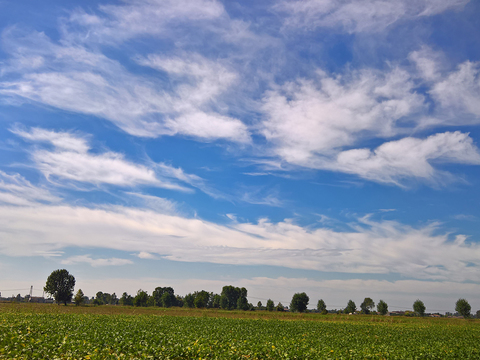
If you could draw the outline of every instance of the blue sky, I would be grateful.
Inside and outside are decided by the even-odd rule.
[[[66,267],[76,278],[78,287],[91,297],[98,291],[134,294],[140,288],[150,292],[157,286],[173,286],[179,295],[202,289],[219,293],[223,285],[246,286],[252,303],[270,298],[288,304],[294,292],[306,291],[313,306],[322,297],[330,308],[343,308],[351,298],[359,305],[366,296],[387,301],[391,310],[409,309],[417,298],[424,300],[428,311],[452,311],[458,297],[468,298],[474,310],[480,308],[480,233],[479,229],[480,169],[480,3],[466,0],[378,1],[289,0],[275,1],[157,0],[120,1],[0,1],[0,270],[0,290],[5,297],[33,286],[38,296],[50,271]]]

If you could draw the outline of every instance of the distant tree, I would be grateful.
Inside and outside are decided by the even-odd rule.
[[[104,305],[105,303],[104,299],[105,297],[103,292],[99,291],[100,292],[97,292],[94,300],[94,304],[97,305]]]
[[[176,298],[173,294],[168,292],[164,292],[160,300],[163,307],[168,308],[176,305]]]
[[[74,298],[74,302],[76,306],[80,306],[84,301],[84,294],[82,290],[80,289],[79,289],[76,294]]]
[[[354,301],[353,300],[349,300],[347,304],[347,306],[344,311],[346,314],[353,313],[356,311],[356,305]]]
[[[479,309],[476,313],[476,318],[479,319],[480,319],[480,311]]]
[[[323,312],[323,310],[326,310],[326,305],[323,299],[319,299],[317,305],[317,309],[319,312]]]
[[[47,279],[44,291],[49,294],[52,295],[57,303],[63,302],[65,306],[66,304],[72,300],[75,283],[75,278],[65,269],[60,269],[52,272]]]
[[[387,303],[382,300],[380,300],[377,305],[377,311],[382,315],[383,315],[387,314],[388,310],[388,306]]]
[[[230,310],[238,308],[239,304],[242,310],[246,303],[248,306],[247,295],[247,289],[243,287],[241,288],[235,287],[230,285],[228,286],[224,286],[222,290],[220,304],[223,310],[224,309]],[[242,298],[239,303],[239,298]]]
[[[268,299],[266,305],[266,310],[269,311],[273,311],[274,309],[274,302],[270,299]]]
[[[194,293],[195,300],[194,298],[194,304],[196,308],[207,308],[210,298],[210,293],[204,290],[197,292]]]
[[[167,301],[171,304],[170,306],[173,306],[171,298],[174,297],[174,289],[170,287],[158,287],[153,291],[152,295],[154,306],[166,307],[170,307],[168,306],[164,306],[166,305],[162,300],[162,296],[166,293],[170,294],[171,295]],[[166,299],[166,298],[167,297],[163,298]]]
[[[365,314],[369,314],[372,308],[373,309],[375,307],[375,303],[374,302],[371,298],[367,297],[366,297],[362,303],[360,307],[361,307],[363,313]]]
[[[195,296],[193,294],[189,293],[184,298],[183,306],[188,308],[192,308],[195,307],[195,302],[194,304],[195,298]]]
[[[108,302],[112,305],[118,305],[119,301],[118,297],[117,297],[116,293],[113,293],[111,296],[110,302]]]
[[[130,295],[125,292],[122,295],[122,296],[119,301],[120,304],[124,306],[133,306],[133,302],[134,298]]]
[[[182,297],[179,295],[176,296],[175,306],[182,307],[184,306],[184,301],[183,297]]]
[[[221,302],[221,296],[218,294],[213,294],[212,292],[210,299],[210,308],[214,308],[216,309],[220,308]]]
[[[462,299],[457,300],[455,308],[455,310],[465,318],[471,317],[470,316],[471,307],[467,300],[460,298]]]
[[[305,292],[301,293],[297,293],[293,295],[290,305],[290,310],[296,312],[305,312],[307,308],[309,302],[309,298]]]
[[[276,307],[276,311],[282,312],[284,311],[284,307],[281,302],[279,302]]]
[[[137,307],[146,307],[148,304],[150,296],[149,296],[147,292],[141,289],[137,291],[137,295],[135,297],[133,301],[133,305]]]
[[[426,308],[424,304],[421,300],[417,299],[414,303],[413,305],[413,309],[416,314],[420,316],[424,316]]]
[[[257,304],[257,309],[259,310],[263,310],[263,305],[261,301],[258,301]]]
[[[22,300],[21,294],[17,294],[16,298],[15,296],[15,301],[17,302],[21,302]]]
[[[245,311],[250,309],[250,307],[246,297],[242,296],[240,296],[237,301],[237,309],[239,310],[243,310]]]

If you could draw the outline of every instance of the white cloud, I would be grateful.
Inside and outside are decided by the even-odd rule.
[[[38,169],[44,174],[47,179],[57,179],[67,181],[90,183],[97,185],[106,184],[121,186],[150,185],[174,190],[187,191],[191,190],[169,181],[159,179],[153,169],[127,161],[122,154],[111,152],[96,154],[89,152],[90,148],[85,139],[66,132],[58,132],[35,128],[30,131],[16,130],[11,131],[29,141],[38,142],[48,142],[54,146],[54,150],[37,149],[33,150],[32,157]]]
[[[406,138],[396,141],[386,142],[373,151],[366,149],[357,149],[344,151],[338,154],[336,161],[330,164],[323,164],[324,168],[330,168],[334,170],[358,175],[366,179],[381,182],[398,184],[402,179],[413,178],[435,181],[444,179],[449,174],[441,173],[431,165],[438,162],[472,164],[480,165],[480,150],[473,144],[473,140],[467,134],[459,132],[447,132],[433,135],[425,139]]]
[[[40,253],[59,251],[71,247],[112,249],[132,253],[147,253],[175,261],[192,262],[203,262],[238,265],[266,265],[331,272],[383,274],[399,274],[410,278],[449,281],[478,281],[480,274],[480,245],[474,242],[467,242],[465,236],[459,234],[454,241],[449,240],[449,234],[439,234],[437,226],[433,224],[419,228],[413,228],[391,221],[373,221],[368,218],[359,219],[350,232],[339,232],[323,227],[318,228],[302,227],[289,220],[273,223],[267,220],[261,220],[257,223],[235,223],[225,226],[195,218],[189,218],[146,210],[121,207],[88,208],[63,205],[38,205],[30,207],[20,207],[1,205],[0,210],[0,252],[5,255],[16,256],[33,256]]]
[[[64,26],[70,38],[101,42],[113,42],[124,41],[133,37],[150,35],[165,36],[171,32],[171,28],[180,24],[196,25],[214,20],[226,14],[222,4],[215,0],[145,0],[135,1],[129,0],[120,5],[103,5],[98,8],[105,16],[99,16],[87,13],[82,10],[78,10],[71,15],[68,22]],[[78,32],[74,25],[79,25],[85,28],[84,32]],[[74,27],[74,32],[69,28]]]
[[[177,84],[169,93],[166,80],[160,76],[147,78],[129,73],[123,66],[101,54],[76,45],[55,45],[44,34],[36,33],[22,36],[13,29],[3,34],[8,44],[7,48],[12,55],[11,64],[17,63],[18,57],[42,57],[42,66],[16,68],[12,65],[10,71],[17,75],[10,74],[11,81],[0,82],[0,94],[5,96],[31,100],[64,110],[96,116],[109,120],[125,131],[136,136],[155,137],[163,135],[183,135],[206,141],[222,139],[240,143],[251,142],[247,127],[239,120],[228,116],[228,107],[220,98],[234,82],[238,76],[220,62],[208,60],[194,53],[185,53],[185,58],[152,56],[138,61],[142,64],[166,71]]]
[[[44,202],[50,203],[55,202],[59,202],[60,198],[51,194],[47,189],[40,188],[33,185],[19,174],[10,175],[0,170],[0,203],[24,206],[31,206],[39,202],[43,203]]]
[[[143,207],[148,208],[160,213],[175,214],[177,213],[177,207],[176,203],[170,200],[163,198],[155,196],[142,194],[140,193],[126,192],[126,194],[134,198],[140,199]]]
[[[450,73],[444,78],[435,83],[429,92],[441,106],[443,111],[449,111],[449,117],[454,119],[453,123],[457,121],[456,117],[462,117],[462,114],[469,114],[475,116],[471,121],[475,123],[480,123],[480,63],[466,61],[458,66],[458,70]]]
[[[316,80],[302,80],[284,85],[277,90],[268,92],[264,100],[263,110],[267,118],[261,125],[261,132],[274,147],[274,153],[287,162],[308,167],[311,159],[317,155],[328,155],[345,146],[354,146],[360,139],[371,137],[389,137],[404,131],[398,125],[424,109],[424,97],[414,92],[414,85],[408,73],[397,68],[387,73],[383,73],[371,70],[355,71],[344,76],[331,77],[319,71]]]
[[[324,0],[283,0],[275,5],[274,9],[286,14],[285,25],[289,27],[312,29],[319,27],[337,27],[349,33],[364,32],[381,32],[391,25],[403,20],[413,19],[425,16],[432,16],[448,10],[463,8],[470,0],[400,0],[396,1],[382,0],[364,0],[358,1],[348,0],[344,1]]]
[[[66,265],[71,265],[85,263],[89,264],[93,267],[116,266],[120,266],[134,264],[131,260],[126,259],[114,258],[110,258],[106,259],[102,258],[93,259],[90,255],[78,255],[76,256],[72,256],[68,258],[61,261],[61,264]]]

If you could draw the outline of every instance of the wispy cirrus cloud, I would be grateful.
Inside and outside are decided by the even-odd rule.
[[[24,139],[38,144],[45,143],[53,145],[53,149],[37,147],[31,153],[35,166],[44,174],[46,178],[54,181],[87,183],[97,185],[106,184],[120,186],[126,186],[149,185],[168,189],[188,192],[192,190],[169,180],[174,178],[181,180],[175,173],[184,171],[165,165],[158,165],[167,176],[163,177],[153,168],[126,160],[122,154],[109,151],[101,153],[92,153],[86,138],[67,132],[58,132],[37,128],[29,130],[13,129],[11,131]],[[182,177],[195,176],[186,174]]]
[[[8,174],[0,170],[0,203],[7,204],[25,206],[32,206],[38,203],[52,203],[59,202],[61,199],[53,194],[47,189],[35,186],[19,174]]]
[[[310,30],[320,27],[337,28],[349,33],[366,32],[379,32],[384,30],[389,26],[401,21],[438,14],[448,10],[462,9],[470,0],[443,0],[439,1],[425,0],[416,1],[412,0],[389,1],[385,0],[340,1],[328,0],[283,0],[273,6],[273,9],[285,15],[285,26]]]
[[[12,57],[7,70],[9,81],[0,82],[0,96],[34,101],[64,110],[91,115],[109,120],[125,131],[135,136],[154,137],[165,135],[182,135],[205,141],[224,139],[238,143],[250,143],[250,133],[241,120],[228,116],[228,106],[220,100],[221,95],[234,83],[237,75],[219,62],[208,60],[195,53],[188,54],[187,60],[182,60],[178,57],[165,57],[152,56],[138,60],[142,65],[160,69],[176,80],[179,84],[169,91],[166,80],[160,76],[148,78],[128,72],[120,63],[82,45],[55,44],[42,33],[20,34],[13,28],[4,33],[4,38]],[[20,58],[24,65],[18,66]]]
[[[136,1],[128,0],[119,5],[99,5],[100,14],[88,13],[80,9],[73,12],[63,25],[66,38],[73,40],[79,40],[105,43],[124,41],[134,37],[143,36],[153,36],[166,37],[170,36],[173,26],[177,27],[181,24],[196,25],[208,23],[226,15],[223,5],[218,0],[144,0]]]
[[[72,256],[68,258],[61,261],[61,264],[66,265],[72,265],[85,263],[89,264],[93,267],[116,266],[120,266],[133,264],[133,261],[127,259],[115,258],[98,258],[94,259],[91,255],[78,255],[76,256]]]

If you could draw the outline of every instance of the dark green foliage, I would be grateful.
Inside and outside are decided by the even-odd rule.
[[[222,309],[230,310],[238,308],[239,309],[243,309],[245,302],[248,306],[247,295],[247,289],[243,287],[241,288],[235,287],[230,285],[228,286],[224,286],[222,290],[221,297],[220,306],[221,304]],[[239,304],[239,298],[243,298],[242,299]],[[240,308],[237,306],[240,304]]]
[[[290,310],[296,312],[305,312],[307,308],[309,302],[309,298],[305,292],[301,292],[303,293],[297,293],[293,295],[290,305]]]
[[[363,314],[369,314],[372,308],[373,309],[375,307],[375,303],[374,302],[371,298],[368,297],[364,299],[364,300],[360,306]]]
[[[206,291],[202,290],[203,291],[195,292],[194,295],[195,299],[194,300],[194,304],[196,308],[207,308],[208,303],[209,305],[210,297],[210,293]]]
[[[261,301],[258,301],[257,304],[257,309],[259,310],[263,310],[263,306]]]
[[[122,295],[122,296],[119,301],[120,304],[126,306],[133,306],[133,304],[134,298],[130,295],[125,292]]]
[[[164,307],[168,307],[175,306],[175,300],[174,289],[170,287],[158,287],[153,291],[152,295],[154,306]],[[165,296],[163,295],[168,294]]]
[[[140,289],[141,290],[138,290],[137,294],[134,299],[133,304],[134,306],[139,307],[144,307],[148,306],[150,296],[144,291]]]
[[[356,305],[354,301],[353,300],[349,300],[347,304],[347,306],[344,311],[346,314],[353,313],[356,311]]]
[[[47,279],[44,289],[45,292],[53,296],[56,302],[59,303],[63,302],[65,306],[69,302],[70,302],[73,296],[73,292],[75,284],[75,280],[74,276],[70,274],[66,269],[60,269],[52,272]]]
[[[417,299],[414,303],[413,305],[413,309],[416,314],[420,316],[424,316],[426,308],[424,304],[421,300]]]
[[[183,306],[188,308],[192,308],[195,307],[194,300],[195,302],[195,296],[193,294],[189,293],[184,298]]]
[[[266,310],[269,311],[273,311],[274,309],[274,302],[270,299],[268,299],[266,305]]]
[[[382,300],[380,300],[377,305],[377,311],[382,315],[383,315],[387,314],[388,310],[388,306],[387,303]]]
[[[281,302],[279,302],[276,307],[276,311],[282,312],[284,311],[284,307]]]
[[[80,306],[83,302],[84,304],[84,294],[82,290],[80,289],[79,289],[76,294],[74,298],[74,302],[76,306]]]
[[[326,310],[326,305],[323,299],[319,299],[317,305],[317,309],[319,312],[323,312],[323,310]]]
[[[465,318],[471,317],[470,316],[471,307],[467,300],[463,299],[459,299],[456,303],[455,310]]]

